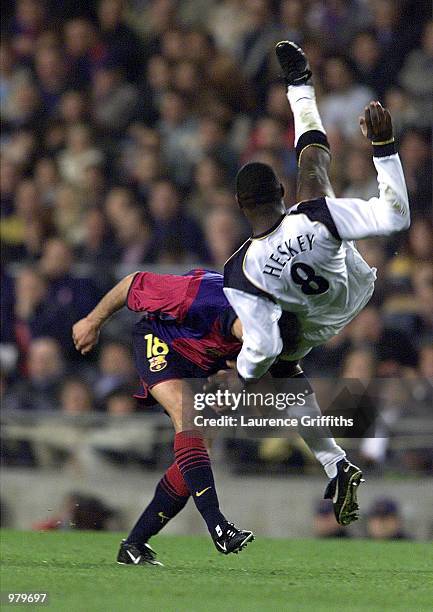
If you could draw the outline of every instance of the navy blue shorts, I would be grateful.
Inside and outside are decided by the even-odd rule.
[[[227,369],[226,359],[233,359],[233,355],[216,360],[212,369],[204,369],[194,363],[172,348],[169,343],[161,340],[154,332],[154,328],[151,322],[142,319],[135,327],[133,333],[133,351],[136,368],[140,378],[140,386],[134,396],[143,406],[151,406],[157,404],[156,400],[151,396],[150,390],[159,383],[170,380],[199,379],[205,379],[222,369]],[[296,362],[278,361],[269,369],[274,378],[287,378],[298,377],[305,378]]]
[[[136,368],[140,378],[140,388],[134,395],[143,405],[150,406],[157,403],[150,393],[150,389],[159,383],[169,380],[206,378],[222,368],[220,363],[213,371],[205,370],[184,357],[170,346],[155,335],[152,324],[141,321],[138,329],[133,330],[133,351]]]

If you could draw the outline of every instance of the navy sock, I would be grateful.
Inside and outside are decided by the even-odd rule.
[[[168,469],[157,485],[153,499],[146,508],[127,537],[127,542],[134,543],[142,543],[147,542],[150,537],[156,534],[175,516],[183,509],[189,498],[189,492],[184,480],[176,464],[174,462]]]
[[[211,536],[214,538],[221,534],[222,529],[227,522],[220,510],[209,456],[201,436],[196,432],[181,432],[176,434],[174,447],[176,462],[197,508],[205,521]]]

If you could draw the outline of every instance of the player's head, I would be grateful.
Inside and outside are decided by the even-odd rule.
[[[284,189],[278,178],[272,168],[268,164],[257,162],[252,162],[244,165],[239,171],[236,178],[236,197],[240,207],[246,215],[251,214],[259,215],[273,209],[278,210],[282,208],[282,200],[284,193]]]

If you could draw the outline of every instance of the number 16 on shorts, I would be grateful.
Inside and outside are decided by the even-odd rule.
[[[150,333],[144,336],[146,343],[146,356],[149,361],[149,369],[153,372],[157,372],[163,370],[167,365],[166,356],[169,352],[169,348],[167,344],[159,338]]]

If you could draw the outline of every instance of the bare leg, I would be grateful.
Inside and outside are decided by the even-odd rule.
[[[287,97],[294,115],[295,133],[295,144],[298,162],[297,201],[309,200],[325,196],[335,196],[328,175],[331,158],[329,145],[316,103],[314,88],[310,83],[298,86],[288,86]]]
[[[305,200],[309,200],[325,196],[335,197],[335,195],[328,175],[331,158],[329,152],[322,148],[317,146],[312,145],[302,150],[299,161],[299,165],[297,179],[297,201],[300,202]]]
[[[219,507],[219,503],[210,460],[201,432],[194,425],[193,397],[186,384],[180,380],[171,380],[156,385],[151,391],[154,398],[163,406],[170,416],[176,432],[174,444],[175,462],[190,494],[193,498],[195,505],[206,523],[211,536],[215,540],[222,535],[227,522]]]
[[[194,429],[193,419],[194,415],[192,398],[188,390],[187,384],[181,380],[169,380],[161,383],[152,388],[151,393],[156,400],[165,410],[169,415],[176,433],[183,431],[189,431]],[[212,446],[212,440],[207,437],[204,441],[208,452]]]
[[[127,538],[127,545],[141,545],[163,529],[168,522],[183,510],[190,496],[190,492],[177,463],[175,461],[167,470],[156,486],[153,497],[136,522]],[[151,391],[156,400],[164,407],[171,419],[176,433],[182,431],[182,408],[183,384],[181,380],[169,380],[155,386]],[[122,551],[118,554],[122,555]]]
[[[151,393],[155,399],[165,410],[171,418],[175,432],[178,433],[184,429],[182,425],[183,423],[183,384],[181,380],[169,380],[161,383],[152,388]]]

